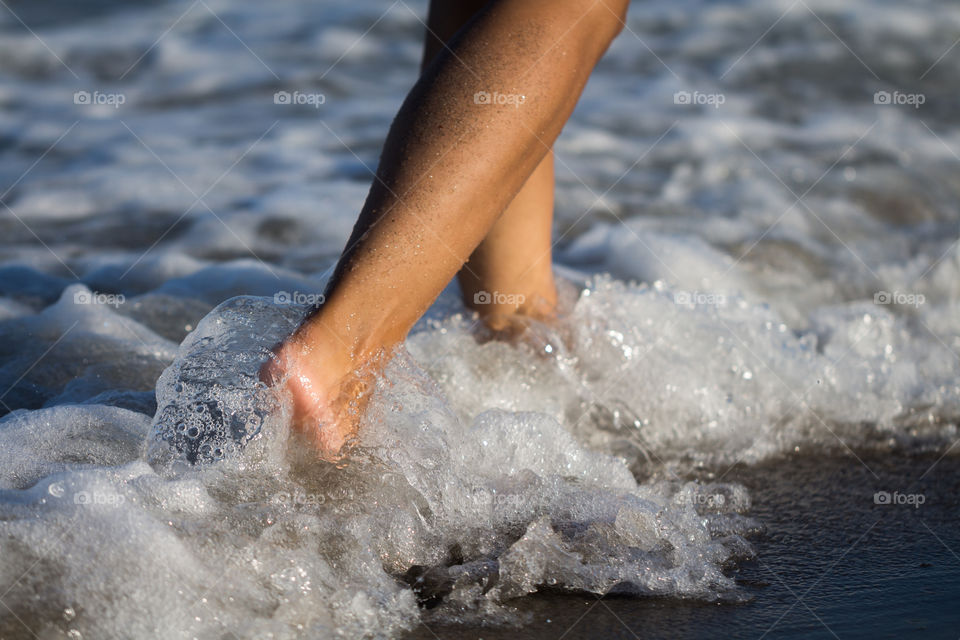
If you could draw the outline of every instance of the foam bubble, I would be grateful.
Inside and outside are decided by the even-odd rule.
[[[270,350],[295,329],[306,313],[304,307],[272,304],[263,298],[240,297],[228,300],[209,313],[182,343],[176,361],[161,375],[157,388],[158,409],[154,421],[154,434],[149,453],[151,457],[168,456],[174,452],[189,462],[220,460],[259,436],[269,414],[280,407],[273,394],[259,378],[259,369],[269,356]]]

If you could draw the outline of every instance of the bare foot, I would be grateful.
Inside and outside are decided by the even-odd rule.
[[[557,356],[560,350],[567,350],[572,341],[564,324],[561,320],[571,313],[579,297],[580,292],[578,287],[564,279],[557,278],[555,288],[546,290],[546,295],[530,295],[525,299],[533,304],[518,305],[515,309],[469,304],[466,305],[479,313],[483,326],[477,337],[482,342],[493,340],[509,342],[515,344],[525,344],[544,357]]]
[[[323,459],[338,460],[346,444],[356,436],[380,357],[371,362],[356,364],[340,350],[327,348],[305,325],[286,341],[276,347],[270,360],[263,365],[260,378],[272,386],[283,385],[292,398],[292,427],[317,449]]]

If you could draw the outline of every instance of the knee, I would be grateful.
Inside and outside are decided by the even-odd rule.
[[[630,0],[498,0],[487,6],[494,8],[502,7],[513,11],[514,19],[529,19],[531,23],[538,24],[544,28],[543,36],[558,39],[573,38],[578,39],[578,46],[586,55],[598,58],[623,29]]]
[[[609,15],[609,27],[610,31],[609,40],[612,41],[615,37],[621,33],[626,23],[627,13],[630,2],[630,0],[600,0],[601,4],[605,5]]]
[[[584,19],[589,21],[591,31],[598,39],[602,41],[605,48],[620,34],[624,27],[630,0],[591,0],[586,4],[590,6],[588,14]]]

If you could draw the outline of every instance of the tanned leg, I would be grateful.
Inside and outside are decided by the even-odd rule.
[[[471,283],[505,283],[508,293],[520,268],[511,266],[519,238],[549,248],[549,215],[526,215],[523,200],[516,201],[516,217],[502,217],[532,175],[536,185],[552,180],[549,162],[541,164],[573,109],[593,67],[621,28],[628,0],[494,0],[480,10],[427,67],[406,99],[389,131],[375,180],[329,286],[325,304],[276,350],[276,358],[265,368],[264,376],[272,380],[285,379],[294,401],[294,423],[312,439],[323,455],[334,455],[357,428],[357,398],[443,288],[463,268],[469,300]],[[534,185],[529,205],[533,210],[547,211],[543,186]],[[532,286],[540,294],[553,292],[552,280]],[[507,102],[485,101],[484,95],[508,96]],[[543,253],[529,250],[525,259],[529,265]]]
[[[552,229],[554,198],[554,175],[553,154],[551,149],[540,163],[470,257],[465,268],[459,271],[458,278],[466,305],[477,311],[491,328],[501,330],[523,324],[516,315],[544,319],[552,315],[556,306],[557,296],[552,267]],[[445,44],[486,4],[486,0],[464,0],[458,3],[434,0],[430,6],[423,61],[424,69],[443,49]]]

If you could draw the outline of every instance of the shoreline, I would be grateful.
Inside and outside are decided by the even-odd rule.
[[[532,623],[519,627],[434,624],[427,613],[424,623],[404,637],[409,640],[477,638],[503,640],[521,635],[536,640],[604,638],[685,639],[722,637],[773,638],[898,638],[903,637],[956,638],[960,613],[953,604],[960,589],[960,531],[950,524],[960,502],[960,458],[930,455],[860,455],[866,468],[852,455],[827,458],[799,454],[731,470],[723,480],[745,484],[754,502],[748,514],[764,524],[766,532],[750,540],[758,557],[728,570],[749,600],[742,603],[716,603],[665,597],[638,598],[542,592],[511,602],[522,616],[530,616]],[[903,491],[907,489],[926,498],[922,505],[876,504],[874,494],[878,491]]]

